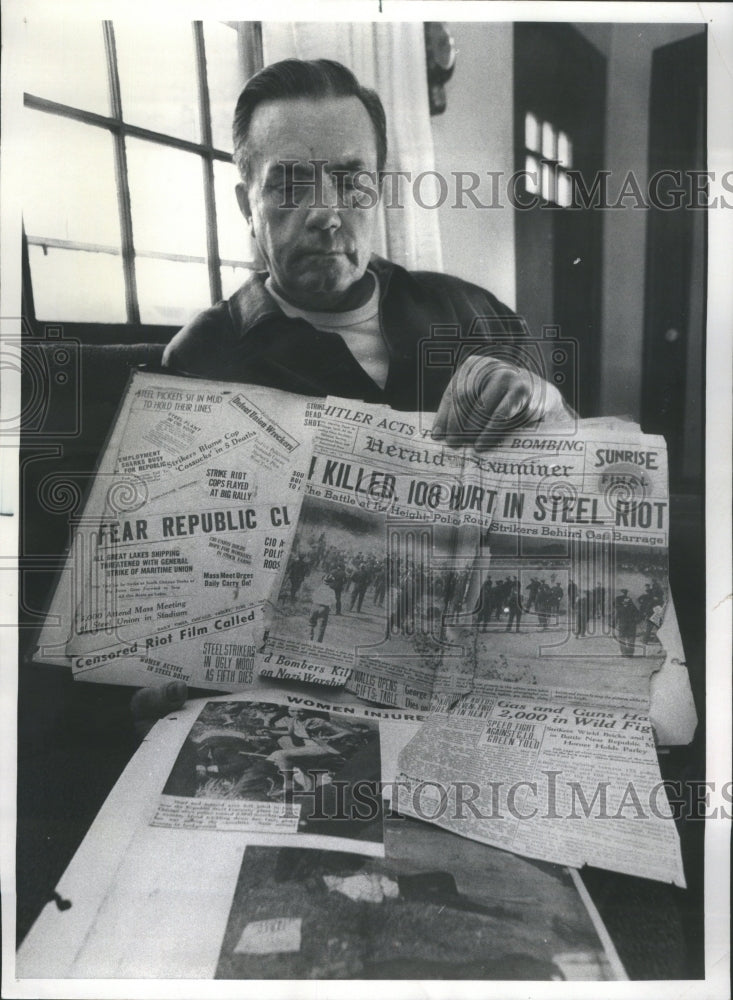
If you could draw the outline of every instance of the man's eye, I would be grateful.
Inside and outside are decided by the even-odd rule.
[[[353,207],[356,198],[358,194],[358,188],[356,182],[355,174],[348,174],[341,174],[334,177],[336,187],[340,201],[349,207]]]
[[[287,206],[298,205],[308,193],[308,188],[304,184],[292,183],[283,183],[273,186],[272,191],[273,196],[277,198],[280,203]]]

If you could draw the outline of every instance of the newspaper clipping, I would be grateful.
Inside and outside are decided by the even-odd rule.
[[[39,640],[39,659],[70,664],[79,679],[144,685],[169,678],[216,690],[247,689],[254,676],[255,637],[263,603],[278,575],[301,498],[300,483],[308,463],[311,437],[321,402],[254,386],[237,386],[143,373],[134,373],[83,514],[75,529],[66,567]]]
[[[487,699],[471,695],[444,711],[432,713],[399,757],[397,809],[468,837],[527,856],[580,868],[585,864],[685,886],[679,841],[659,770],[649,719],[644,714],[512,699]]]
[[[248,835],[248,841],[279,842],[285,844],[353,851],[381,856],[384,852],[383,789],[392,783],[398,753],[414,732],[420,719],[387,709],[325,701],[284,692],[270,693],[267,701],[242,697],[205,702],[191,725],[164,786],[151,825],[194,831],[239,831]]]

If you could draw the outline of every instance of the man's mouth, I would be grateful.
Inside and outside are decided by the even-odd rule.
[[[300,256],[322,259],[326,259],[347,258],[350,262],[355,263],[356,259],[356,254],[345,249],[314,249],[312,250],[305,250],[301,252]]]

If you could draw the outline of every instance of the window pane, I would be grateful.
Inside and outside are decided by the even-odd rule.
[[[572,165],[572,144],[566,133],[560,131],[558,135],[558,149],[557,158],[561,165],[570,168]]]
[[[206,22],[203,24],[213,143],[215,147],[228,151],[232,149],[231,129],[234,110],[238,96],[245,82],[240,65],[237,30],[233,27],[217,22]]]
[[[556,134],[554,128],[550,123],[544,122],[542,126],[542,154],[545,159],[555,159],[557,153]]]
[[[25,25],[27,44],[25,58],[23,88],[26,92],[79,108],[107,115],[110,111],[102,22],[55,17],[45,12],[42,19],[30,17]],[[50,5],[46,5],[45,10],[50,11]]]
[[[537,118],[529,111],[525,117],[525,144],[528,149],[539,151],[540,147],[540,127]]]
[[[153,324],[183,325],[211,303],[207,269],[204,264],[186,263],[156,259],[136,258],[136,272],[141,322]]]
[[[572,203],[572,189],[570,179],[565,172],[561,170],[558,174],[557,179],[557,203],[563,207],[569,207]]]
[[[214,182],[220,259],[224,260],[251,261],[254,256],[254,251],[246,222],[239,210],[234,189],[240,175],[233,164],[214,161]]]
[[[225,299],[233,295],[251,273],[251,269],[240,267],[233,267],[223,266],[221,269],[221,279],[223,296]]]
[[[548,163],[542,163],[541,172],[541,190],[542,198],[547,201],[555,201],[553,169]]]
[[[105,322],[125,322],[126,318],[122,256],[51,248],[45,253],[41,247],[28,246],[36,314],[39,319],[49,321]]]
[[[206,233],[202,163],[199,156],[142,140],[128,139],[126,143],[134,243],[136,251],[188,255],[206,258]]]
[[[146,21],[136,23],[115,21],[114,30],[118,63],[123,118],[127,122],[161,132],[196,141],[200,139],[197,82],[192,24],[188,22],[168,19],[164,25]]]
[[[525,169],[526,173],[525,180],[527,192],[531,194],[539,194],[540,190],[540,165],[538,159],[533,156],[526,156]]]
[[[46,237],[120,247],[120,236],[112,136],[107,130],[27,109],[24,141],[24,182],[23,211],[26,230],[29,236]]]

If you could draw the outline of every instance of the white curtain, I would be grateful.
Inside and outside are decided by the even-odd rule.
[[[363,84],[377,90],[383,102],[387,116],[389,149],[386,169],[409,171],[412,178],[434,169],[434,152],[428,101],[423,23],[366,22],[324,23],[262,22],[264,64],[292,57],[308,59],[332,58],[349,67]],[[442,270],[442,260],[438,211],[422,207],[414,200],[411,183],[403,179],[400,183],[400,208],[382,209],[376,252],[410,269]],[[437,199],[428,177],[420,186],[419,195],[426,205],[434,204]]]

